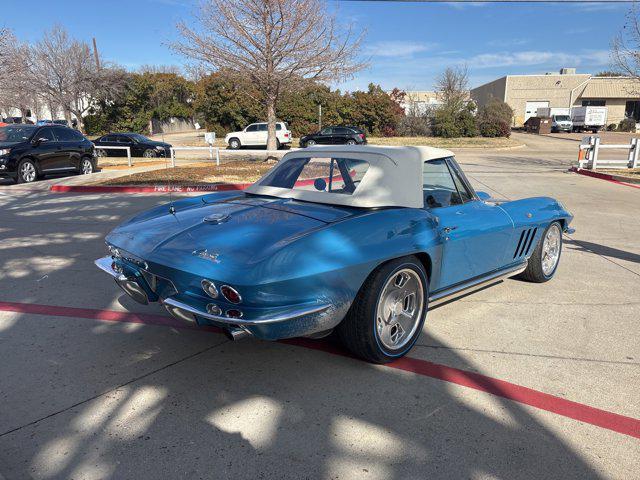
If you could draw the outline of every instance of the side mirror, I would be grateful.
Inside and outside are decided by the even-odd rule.
[[[49,141],[47,138],[42,137],[37,139],[32,142],[32,145],[36,147],[43,143],[45,143]]]
[[[476,192],[479,199],[483,201],[489,200],[492,197],[488,193],[480,191]]]

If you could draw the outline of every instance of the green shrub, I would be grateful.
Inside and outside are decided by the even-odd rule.
[[[508,123],[501,119],[494,119],[490,120],[486,120],[480,123],[479,122],[479,127],[480,135],[484,137],[509,137],[511,133],[511,128]]]
[[[434,136],[446,138],[465,137],[470,137],[477,136],[478,131],[475,119],[472,110],[473,106],[470,105],[459,111],[456,111],[450,108],[442,107],[436,110],[433,120],[433,124],[432,128]]]
[[[635,131],[636,125],[636,121],[633,119],[629,118],[625,118],[619,123],[618,130],[621,131],[626,132],[630,132]]]
[[[615,131],[617,128],[617,124],[613,123],[607,126],[607,131]]]
[[[480,134],[485,137],[509,137],[511,133],[511,126],[513,115],[513,109],[506,103],[497,99],[491,99],[488,103],[480,108],[476,117]]]

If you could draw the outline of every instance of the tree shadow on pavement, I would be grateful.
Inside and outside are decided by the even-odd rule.
[[[366,478],[402,479],[435,478],[600,478],[598,473],[568,444],[519,403],[421,376],[293,345],[250,340],[231,344],[220,334],[203,331],[40,315],[0,313],[1,378],[0,401],[0,463],[8,480],[15,478],[101,478],[105,479],[184,478]],[[0,198],[2,244],[0,250],[1,301],[33,303],[100,309],[120,309],[118,302],[133,311],[166,315],[159,307],[141,307],[120,294],[111,280],[91,264],[105,250],[101,239],[115,224],[167,197],[85,195],[81,196],[34,193]],[[482,367],[449,350],[449,366],[482,373]],[[424,333],[427,343],[443,348],[448,346]]]

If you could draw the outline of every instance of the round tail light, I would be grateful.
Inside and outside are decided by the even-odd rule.
[[[201,286],[205,293],[212,298],[217,298],[218,296],[218,291],[214,283],[209,280],[203,279],[201,282]]]
[[[238,304],[242,302],[242,298],[240,295],[235,289],[227,285],[223,285],[220,290],[224,297],[230,302],[234,304]]]

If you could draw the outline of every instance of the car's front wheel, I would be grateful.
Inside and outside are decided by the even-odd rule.
[[[316,145],[316,141],[312,139],[310,139],[306,141],[305,146],[307,147],[311,147]]]
[[[231,149],[236,150],[240,148],[241,146],[240,140],[236,138],[231,138],[233,139],[230,139],[228,144]]]
[[[529,259],[528,264],[526,269],[519,277],[530,282],[541,283],[548,281],[554,276],[558,266],[562,250],[562,229],[559,222],[552,222],[546,229]]]
[[[18,167],[17,183],[30,183],[35,181],[38,176],[37,169],[34,162],[30,159],[26,159],[21,161]]]
[[[414,255],[390,261],[377,268],[365,281],[347,315],[338,327],[338,333],[345,346],[354,354],[368,361],[376,363],[386,363],[402,357],[412,348],[420,334],[427,314],[428,288],[428,280],[426,272],[420,261]]]
[[[146,149],[143,154],[144,158],[155,158],[157,157],[157,153],[156,150],[152,149]]]

